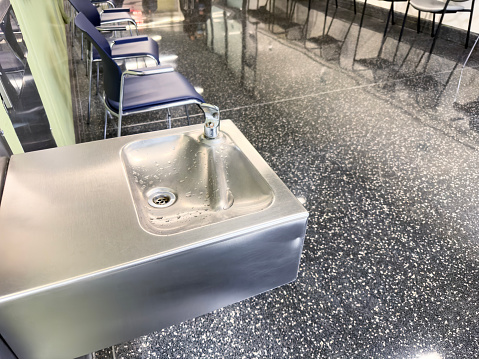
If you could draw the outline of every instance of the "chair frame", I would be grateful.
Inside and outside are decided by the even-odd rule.
[[[138,26],[136,22],[133,18],[127,19],[123,19],[120,21],[116,20],[112,20],[108,21],[101,20],[101,16],[105,11],[103,9],[99,15],[101,21],[99,26],[96,26],[97,30],[104,32],[110,32],[123,31],[127,30],[127,25],[112,25],[115,24],[122,23],[126,23],[130,24],[129,30],[130,36],[134,36],[131,27],[132,24],[135,28],[136,35],[139,35]],[[110,0],[110,4],[114,7],[106,10],[107,12],[129,13],[129,9],[115,8],[113,3]],[[71,18],[73,18],[73,14],[74,10],[77,14],[81,11],[75,7],[71,0],[69,0],[71,12]],[[71,37],[72,43],[72,47],[74,46],[75,26],[74,21],[72,21]],[[83,32],[81,38],[81,61],[84,57],[84,43]],[[90,0],[82,0],[88,2]],[[89,3],[93,6],[95,4]]]
[[[106,138],[106,133],[108,121],[108,112],[118,118],[118,123],[117,136],[121,137],[121,128],[123,116],[153,111],[163,109],[168,109],[168,127],[171,128],[171,116],[169,108],[194,104],[199,105],[203,112],[207,121],[212,123],[219,122],[219,109],[215,106],[205,103],[203,97],[195,91],[193,87],[187,80],[183,78],[184,82],[188,83],[192,90],[197,96],[191,93],[185,95],[183,100],[180,95],[178,100],[169,99],[174,102],[168,102],[168,98],[163,99],[143,106],[126,111],[123,110],[124,95],[125,89],[125,79],[129,76],[147,76],[158,75],[166,73],[176,73],[172,67],[166,66],[159,66],[147,68],[122,71],[111,56],[111,53],[105,49],[97,42],[96,38],[100,39],[97,34],[92,32],[94,27],[84,14],[79,14],[75,20],[77,26],[83,31],[87,38],[95,47],[104,61],[105,59],[108,64],[104,64],[104,70],[112,76],[114,83],[109,83],[110,87],[110,92],[113,91],[110,95],[114,95],[112,101],[116,102],[118,98],[118,109],[112,108],[107,98],[107,86],[104,86],[104,91],[103,100],[105,107],[105,119],[104,138]],[[117,81],[120,80],[118,94],[116,91]],[[186,111],[187,118],[189,123],[188,111]],[[105,74],[103,82],[107,81]]]
[[[88,117],[87,124],[91,123],[90,122],[91,105],[92,93],[92,73],[93,63],[96,63],[97,67],[96,85],[96,95],[99,91],[99,65],[101,62],[101,57],[97,59],[93,59],[93,45],[90,41],[89,56],[87,63],[87,68],[89,79],[89,86],[88,109]],[[158,67],[159,63],[155,57],[150,54],[144,53],[144,54],[133,56],[123,56],[111,57],[116,61],[120,61],[130,59],[149,58],[153,60]],[[122,39],[116,39],[111,46],[112,47],[116,45],[114,44]]]
[[[105,117],[104,138],[106,138],[108,115],[108,113],[118,118],[118,123],[117,136],[121,138],[122,117],[129,115],[143,113],[164,109],[168,109],[167,122],[168,128],[171,128],[171,117],[170,108],[184,106],[189,124],[189,117],[186,105],[194,104],[200,106],[204,112],[203,107],[205,103],[195,100],[187,100],[175,102],[174,106],[167,104],[153,106],[140,110],[134,110],[126,112],[123,111],[124,81],[127,76],[144,76],[155,75],[163,73],[174,72],[174,69],[170,67],[165,67],[159,66],[150,68],[134,70],[127,70],[122,73],[120,88],[119,108],[117,112],[107,104],[106,95],[104,92],[103,101],[105,108]]]

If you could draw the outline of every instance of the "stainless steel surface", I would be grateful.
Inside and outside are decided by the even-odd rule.
[[[204,136],[209,139],[214,139],[218,136],[220,128],[220,116],[218,107],[208,104],[204,103],[200,105],[200,106],[205,116],[204,132]]]
[[[172,205],[176,202],[176,196],[172,190],[168,188],[154,188],[147,192],[148,203],[151,207],[158,208],[164,208],[168,207]]]
[[[183,232],[214,223],[218,223],[247,214],[252,214],[263,210],[272,203],[274,196],[271,188],[229,136],[223,133],[215,140],[205,139],[202,133],[195,132],[132,142],[122,149],[121,155],[139,222],[144,229],[152,234],[169,235]],[[149,202],[151,191],[159,187],[171,188],[177,197],[176,203],[168,207],[158,208],[144,205]]]
[[[20,359],[57,359],[74,358],[211,311],[279,286],[296,278],[308,213],[248,142],[231,121],[222,121],[222,131],[238,149],[227,156],[245,156],[241,161],[227,160],[231,167],[241,162],[248,171],[253,167],[269,187],[273,197],[272,203],[260,210],[251,196],[254,211],[216,222],[202,222],[188,230],[169,230],[169,235],[159,235],[143,230],[139,223],[134,202],[134,188],[127,181],[123,163],[126,151],[145,140],[156,145],[165,141],[183,139],[188,148],[197,149],[200,144],[189,138],[198,138],[203,132],[203,125],[199,125],[46,150],[12,156],[0,211],[0,249],[0,333]],[[237,195],[233,192],[235,203],[225,213],[235,208]],[[166,209],[181,208],[179,202]],[[269,192],[264,189],[258,193],[267,197]],[[165,155],[157,153],[160,163]],[[181,158],[187,164],[192,158]]]

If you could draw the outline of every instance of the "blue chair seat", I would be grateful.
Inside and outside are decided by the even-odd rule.
[[[126,57],[141,57],[147,54],[154,57],[157,63],[159,63],[159,51],[157,42],[145,36],[134,36],[136,37],[123,38],[117,39],[111,49],[113,59],[118,59]],[[93,61],[100,61],[100,56],[96,48],[93,48]]]
[[[193,100],[204,104],[204,99],[198,94],[194,88],[180,73],[172,72],[148,76],[133,76],[125,78],[123,102],[123,112],[127,112],[131,111],[138,112],[156,106],[172,104],[176,102]],[[119,109],[119,103],[107,98],[108,106],[117,112]]]
[[[101,23],[105,23],[104,24],[108,23],[119,22],[124,22],[128,21],[129,22],[133,22],[133,20],[130,14],[126,12],[108,12],[104,11],[100,16],[101,20]]]

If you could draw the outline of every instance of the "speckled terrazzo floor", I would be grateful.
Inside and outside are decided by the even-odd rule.
[[[148,1],[125,0],[123,5],[131,7],[141,23],[140,33],[157,37],[163,62],[172,64],[198,88],[203,89],[204,99],[221,107],[223,118],[231,118],[294,194],[305,197],[310,215],[298,279],[293,283],[189,321],[115,346],[116,358],[397,358],[434,359],[479,357],[479,89],[478,55],[474,54],[465,71],[458,103],[452,103],[466,52],[461,44],[440,40],[432,56],[427,53],[431,42],[427,27],[422,35],[406,28],[404,40],[398,44],[399,25],[392,26],[381,46],[384,19],[366,16],[361,30],[358,25],[361,17],[349,8],[330,6],[325,26],[323,2],[314,2],[308,18],[308,2],[298,2],[290,17],[282,15],[286,3],[277,0],[274,15],[259,3],[214,1],[205,25],[196,19],[184,25],[181,11],[144,14]],[[86,80],[76,45],[73,52],[76,77],[75,90],[80,94],[78,131],[81,142],[102,139],[103,111],[98,97],[94,102],[92,124],[85,124]],[[125,118],[123,135],[165,128],[162,113]],[[174,127],[187,124],[182,112],[175,112]],[[96,358],[111,358],[111,348],[96,352]],[[201,122],[200,116],[193,116],[192,123]],[[115,133],[110,123],[109,137]]]

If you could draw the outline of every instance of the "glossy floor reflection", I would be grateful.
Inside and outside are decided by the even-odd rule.
[[[305,199],[310,216],[298,280],[294,283],[166,329],[115,346],[116,358],[479,358],[479,204],[479,125],[478,56],[474,54],[466,68],[458,101],[453,103],[461,66],[468,52],[462,44],[439,39],[432,57],[428,53],[431,42],[427,26],[422,34],[407,28],[402,42],[397,42],[400,26],[395,24],[383,38],[385,18],[366,16],[360,29],[361,3],[357,15],[352,10],[352,2],[341,2],[337,10],[332,1],[325,19],[326,2],[290,1],[263,2],[205,1],[185,2],[172,2],[167,10],[156,7],[156,1],[124,0],[141,24],[140,33],[154,36],[160,46],[160,61],[173,65],[199,90],[207,101],[220,107],[223,118],[231,118],[291,190]],[[85,124],[87,84],[77,44],[73,51],[76,90],[79,96],[78,132],[81,141],[100,140],[103,135],[103,107],[98,97],[94,100],[92,124]],[[124,118],[123,135],[166,128],[164,112]],[[182,111],[174,111],[173,126],[187,125]],[[110,349],[96,353],[97,358],[110,358]],[[192,115],[194,124],[203,121],[199,115]],[[108,135],[116,133],[110,122]]]

